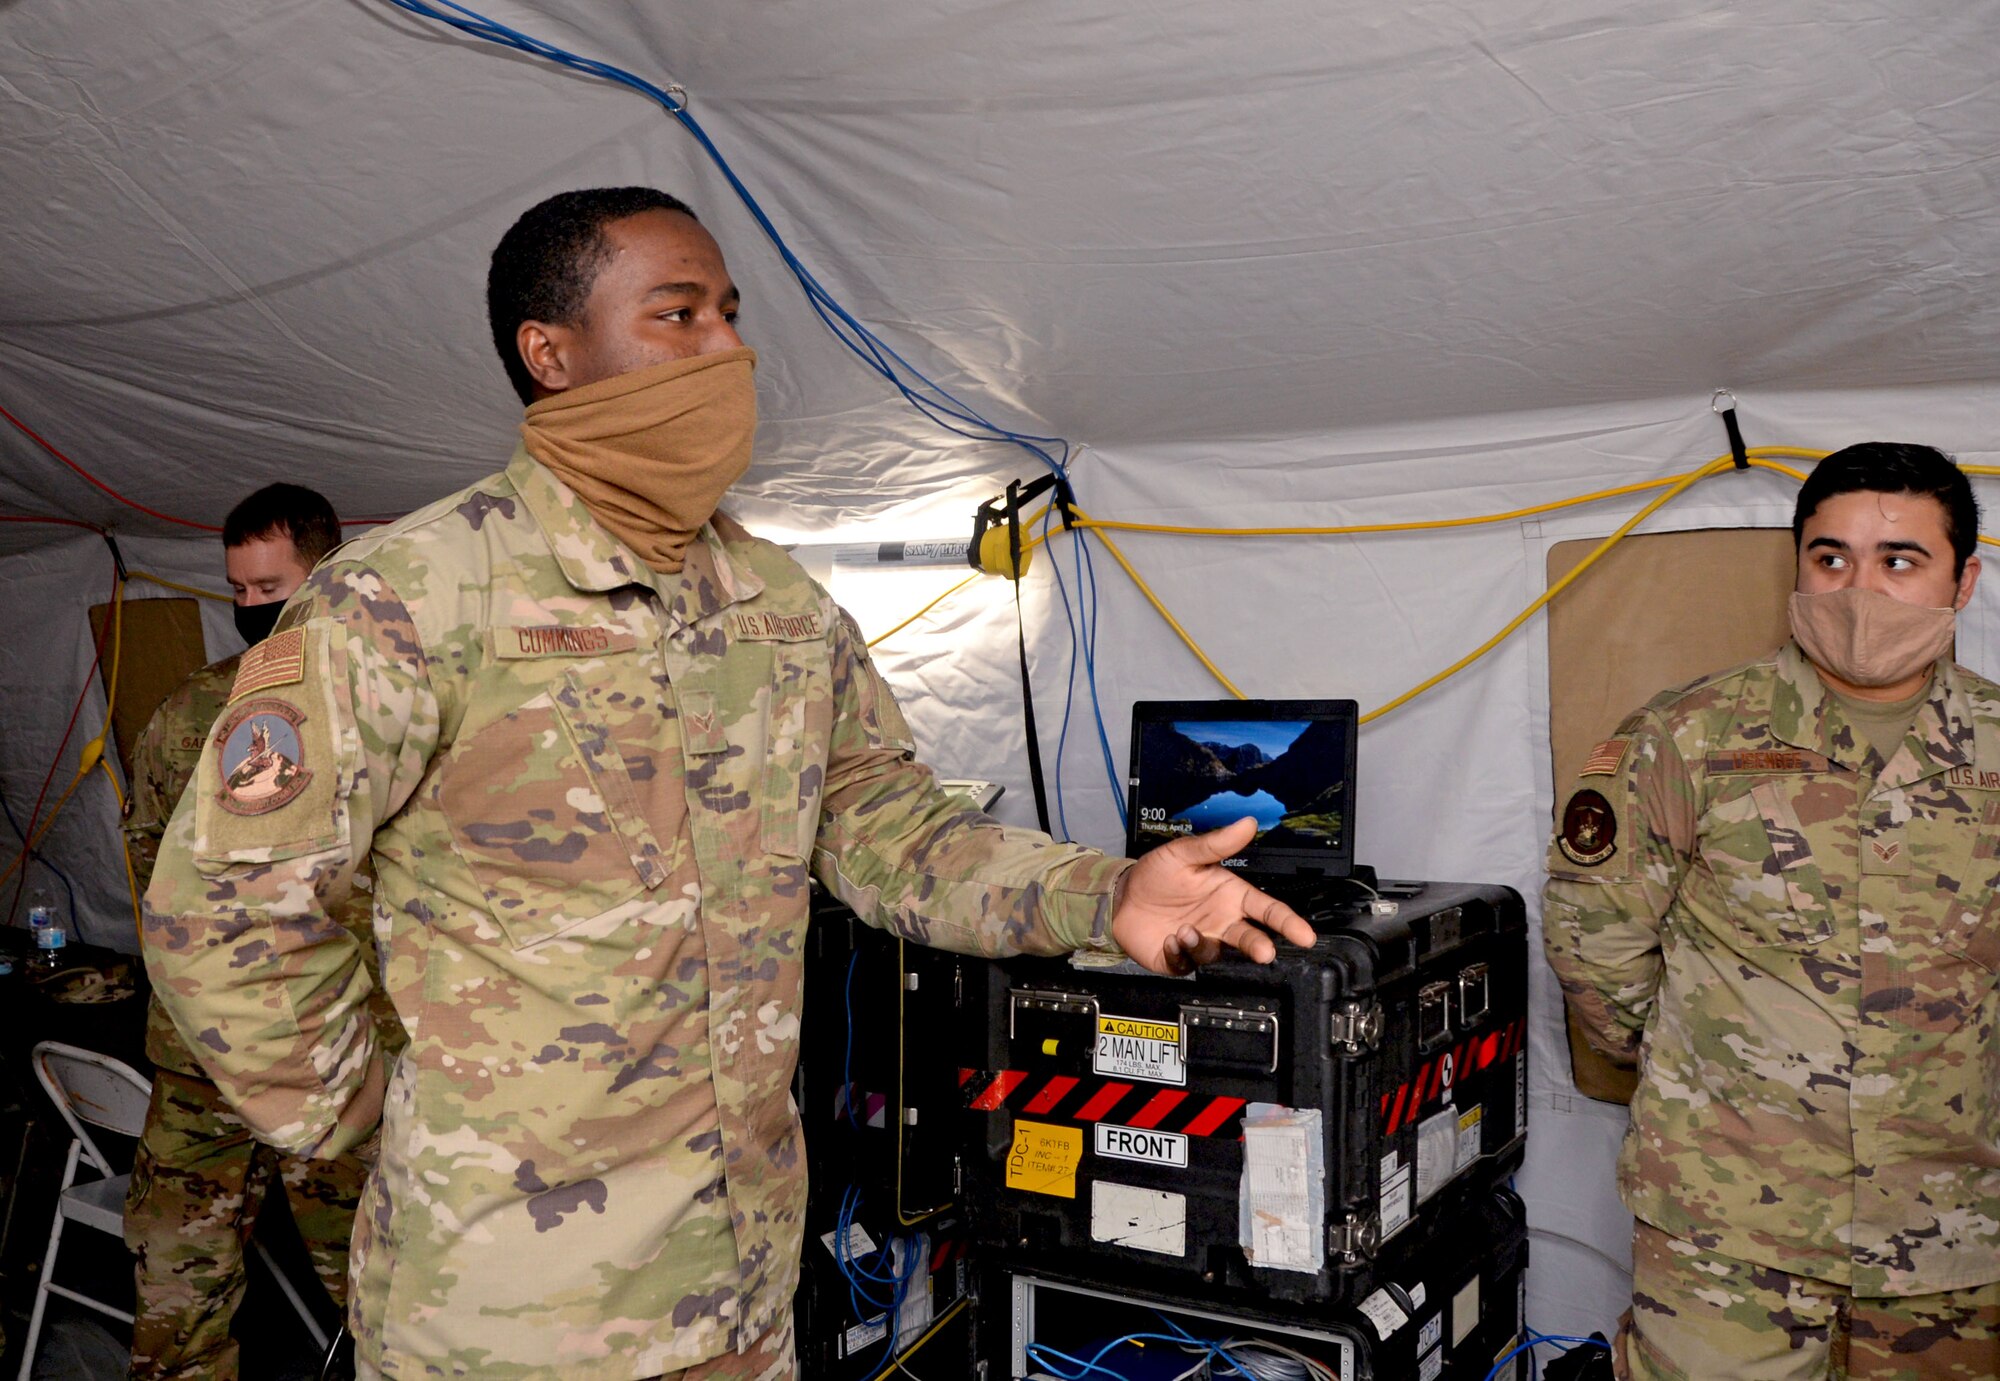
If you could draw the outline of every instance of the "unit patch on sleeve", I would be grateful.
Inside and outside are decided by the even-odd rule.
[[[306,631],[303,627],[270,636],[244,653],[230,692],[230,704],[258,692],[301,682],[304,677]]]
[[[1608,800],[1596,790],[1583,789],[1575,792],[1565,808],[1557,842],[1564,856],[1578,866],[1593,866],[1608,860],[1616,851],[1617,820]]]
[[[313,770],[308,766],[301,727],[306,719],[302,711],[284,701],[268,698],[249,701],[231,710],[214,732],[221,786],[215,801],[229,813],[241,816],[263,815],[279,809],[297,797],[313,779]]]

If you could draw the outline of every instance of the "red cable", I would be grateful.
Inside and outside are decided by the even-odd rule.
[[[193,521],[160,512],[130,499],[99,480],[70,459],[4,407],[0,407],[0,415],[53,457],[93,485],[123,504],[165,521],[207,532],[221,533],[222,527]],[[102,532],[96,525],[69,519],[0,516],[0,521],[63,523]],[[342,526],[375,526],[395,522],[396,517],[342,520]]]
[[[125,496],[101,481],[70,459],[5,408],[0,406],[0,416],[33,441],[51,456],[91,484],[122,504],[164,521],[211,533],[218,533],[223,530],[218,526],[197,522],[160,512]]]
[[[0,514],[0,522],[56,524],[81,528],[103,535],[103,530],[93,524],[77,520],[55,517]]]

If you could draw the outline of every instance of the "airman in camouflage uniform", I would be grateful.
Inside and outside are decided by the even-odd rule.
[[[255,1140],[180,1039],[156,994],[148,1009],[144,1052],[155,1068],[152,1102],[135,1156],[124,1221],[126,1240],[135,1254],[137,1303],[132,1352],[133,1377],[234,1378],[238,1373],[237,1348],[228,1331],[246,1287],[244,1251],[269,1187],[280,1183],[316,1273],[336,1303],[345,1301],[349,1238],[366,1168],[355,1156],[316,1162],[285,1156]],[[196,670],[162,702],[133,749],[131,810],[124,827],[140,888],[150,883],[163,830],[194,774],[211,728],[224,709],[240,658],[231,657]],[[366,892],[359,889],[340,912],[343,922],[364,942],[370,935]],[[267,517],[269,489],[249,499],[231,515],[231,536]],[[385,999],[375,1004],[378,1038],[391,1050],[401,1043],[400,1027]],[[292,544],[283,532],[248,541]],[[288,582],[294,586],[310,562],[299,560]],[[280,510],[290,486],[276,489]],[[230,547],[232,562],[247,543]]]
[[[921,942],[981,955],[1112,947],[1113,935],[1160,964],[1160,933],[1129,929],[1160,871],[1084,850],[995,824],[938,788],[852,622],[785,553],[718,513],[695,532],[673,574],[649,565],[525,450],[502,472],[337,552],[297,595],[276,635],[245,660],[146,902],[149,962],[232,1100],[261,1135],[304,1155],[380,1147],[355,1233],[351,1317],[362,1374],[621,1381],[694,1367],[702,1377],[786,1377],[805,1185],[800,1129],[787,1089],[795,1062],[810,871],[866,919]],[[370,986],[355,940],[327,915],[371,855],[383,982],[410,1035],[401,1060],[388,1063],[360,1013]],[[1305,924],[1212,866],[1196,870],[1229,926],[1165,927],[1203,959],[1221,938],[1269,956],[1270,940],[1239,934],[1246,904],[1301,942]],[[693,239],[692,218],[653,211],[646,230]],[[720,291],[674,291],[711,313]]]
[[[1872,702],[1835,692],[1837,680],[1793,641],[1770,656],[1656,697],[1597,748],[1567,797],[1551,849],[1544,906],[1547,950],[1573,1010],[1595,1046],[1641,1067],[1618,1183],[1639,1223],[1633,1317],[1620,1376],[1704,1378],[1993,1376],[2000,1368],[2000,1061],[1994,1042],[2000,939],[2000,688],[1949,660],[1915,663],[1909,712],[1879,743],[1866,727]],[[1952,598],[1951,552],[1911,553],[1919,509],[1944,534],[1941,503],[1890,482],[1801,505],[1802,514],[1890,513],[1882,542],[1852,540],[1805,517],[1800,590],[1807,593],[1879,562],[1888,594],[1918,559],[1941,561],[1926,608]]]

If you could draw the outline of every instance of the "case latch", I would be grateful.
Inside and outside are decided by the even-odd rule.
[[[1344,1264],[1352,1265],[1372,1259],[1379,1243],[1379,1231],[1378,1222],[1374,1215],[1349,1214],[1339,1222],[1328,1224],[1328,1253]]]
[[[1330,1043],[1336,1052],[1347,1055],[1359,1055],[1376,1050],[1383,1032],[1384,1016],[1382,1007],[1376,1002],[1349,1001],[1333,1008],[1330,1014]]]

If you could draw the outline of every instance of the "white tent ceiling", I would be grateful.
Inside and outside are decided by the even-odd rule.
[[[1827,448],[1877,435],[1932,442],[1988,464],[1999,344],[2000,8],[1935,0],[1773,0],[1742,8],[1605,0],[1208,0],[752,0],[613,6],[570,0],[490,0],[494,17],[689,92],[691,108],[821,282],[908,358],[1001,424],[1079,442],[1078,493],[1100,515],[1183,523],[1373,522],[1490,512],[1679,472],[1723,449],[1708,391],[1734,387],[1751,441]],[[1012,447],[964,442],[919,417],[834,342],[717,172],[671,119],[639,96],[424,24],[381,0],[220,0],[168,5],[0,1],[0,403],[111,487],[161,511],[209,524],[258,483],[303,479],[352,517],[402,513],[496,467],[518,419],[482,320],[485,257],[507,223],[540,197],[572,186],[652,182],[693,201],[728,252],[761,361],[759,461],[732,506],[772,536],[961,533],[974,502],[1037,467]],[[1134,537],[1126,545],[1168,602],[1250,694],[1346,694],[1377,705],[1469,649],[1539,592],[1551,537],[1608,533],[1638,502],[1466,533],[1280,544]],[[1361,855],[1400,875],[1492,878],[1535,894],[1549,801],[1545,670],[1535,624],[1491,659],[1363,735]],[[1620,1291],[1623,1225],[1607,1185],[1621,1115],[1569,1096],[1552,983],[1539,978],[1529,1195],[1538,1233],[1529,1312],[1540,1327],[1607,1327]],[[109,580],[101,545],[72,529],[1,523],[0,795],[25,814],[91,659],[79,612]],[[931,755],[953,771],[1008,782],[1007,818],[1027,819],[1005,592],[975,587],[882,651]],[[124,507],[0,424],[0,514],[59,515],[113,527],[138,565],[216,586],[214,541]],[[1104,589],[1098,663],[1113,760],[1132,698],[1215,694],[1213,683],[1098,554]],[[110,796],[89,787],[49,841],[76,877],[85,933],[127,944]],[[1077,719],[1060,760],[1071,833],[1114,848],[1119,835],[1094,732]],[[1666,522],[1780,523],[1791,501],[1786,482],[1756,475],[1709,482]],[[1044,726],[1053,738],[1070,649],[1046,560],[1027,584]],[[836,586],[878,630],[956,578],[942,577]],[[1981,668],[1997,633],[1985,596],[1969,614],[1960,652]]]
[[[1988,381],[2000,337],[1994,13],[1948,0],[1787,0],[1741,8],[1583,0],[1195,3],[687,0],[669,7],[507,0],[496,16],[689,92],[696,112],[805,259],[860,317],[999,421],[1108,448],[1320,434],[1361,425],[1737,389],[1832,388]],[[250,482],[316,472],[345,513],[400,512],[484,471],[507,444],[513,413],[482,323],[483,263],[499,233],[533,199],[574,185],[647,180],[682,192],[716,228],[745,287],[768,427],[745,507],[809,529],[876,513],[1019,458],[955,443],[893,401],[821,328],[693,142],[643,97],[430,26],[378,0],[110,6],[82,0],[0,2],[0,398],[80,461],[161,506],[212,522]],[[138,526],[9,434],[0,503]]]

